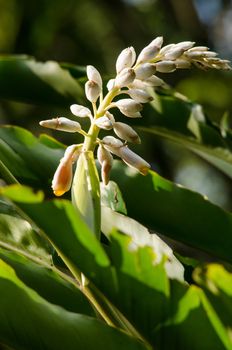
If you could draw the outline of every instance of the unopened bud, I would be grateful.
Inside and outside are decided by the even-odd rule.
[[[184,50],[182,48],[175,45],[174,47],[164,54],[164,59],[167,60],[171,60],[171,61],[175,60],[181,56],[183,54]]]
[[[126,146],[122,147],[121,147],[119,151],[120,156],[124,162],[128,165],[137,169],[141,174],[145,175],[147,174],[149,169],[150,169],[150,164],[148,163],[142,158],[138,155],[132,151]]]
[[[105,186],[109,183],[110,177],[110,173],[112,166],[112,164],[106,161],[104,161],[101,166],[101,176],[103,183]]]
[[[161,79],[154,75],[152,77],[148,78],[145,82],[147,86],[157,87],[160,86],[164,86],[165,84],[165,82]]]
[[[103,129],[108,130],[112,129],[113,125],[112,121],[110,120],[109,119],[107,116],[102,116],[104,117],[101,117],[95,120],[95,126],[96,124],[99,128]]]
[[[167,60],[158,62],[155,64],[156,68],[157,71],[163,73],[167,73],[172,72],[176,70],[176,66],[174,62],[172,61],[165,61]]]
[[[101,87],[95,82],[91,80],[90,80],[86,82],[85,87],[85,93],[88,100],[93,103],[97,101],[97,100],[100,95],[101,91]]]
[[[161,49],[159,53],[160,56],[162,56],[168,52],[175,47],[175,44],[169,44],[165,46],[161,48]]]
[[[130,117],[138,117],[137,114],[138,113],[142,110],[142,106],[141,104],[137,102],[132,99],[122,99],[116,102],[115,101],[115,106],[118,107],[121,112],[122,113],[127,116]]]
[[[131,82],[132,83],[135,78],[135,73],[133,69],[131,68],[125,68],[118,74],[115,80],[115,86],[119,87],[120,88],[128,86]]]
[[[147,46],[141,51],[138,57],[137,62],[138,63],[148,62],[155,58],[155,57],[158,53],[161,47],[163,42],[163,38],[162,37],[158,37],[155,39]]]
[[[60,196],[62,195],[70,189],[72,181],[72,158],[71,154],[69,155],[68,156],[66,152],[66,156],[64,156],[61,160],[59,165],[54,175],[52,182],[52,187],[53,191],[56,196]]]
[[[77,122],[64,117],[58,117],[60,118],[55,118],[48,120],[41,121],[39,124],[44,127],[61,131],[71,132],[72,133],[77,132],[81,130],[81,125]]]
[[[175,44],[176,48],[179,48],[184,51],[191,49],[195,43],[195,42],[188,41],[185,41]]]
[[[187,69],[191,67],[191,62],[187,60],[183,59],[177,59],[176,61],[175,59],[175,64],[177,68],[183,69]]]
[[[127,93],[131,98],[137,102],[141,103],[145,103],[149,102],[153,100],[153,97],[148,93],[144,90],[142,89],[129,89],[127,92]]]
[[[101,88],[102,88],[102,80],[101,76],[99,72],[94,66],[90,65],[88,65],[87,68],[87,74],[88,80],[93,81]]]
[[[104,147],[105,148],[110,152],[114,154],[118,155],[119,150],[123,145],[122,141],[112,136],[105,136],[102,140]]]
[[[108,91],[110,91],[114,88],[115,84],[115,79],[110,79],[107,84],[106,86],[107,86]]]
[[[52,187],[53,191],[56,196],[61,196],[70,189],[72,181],[72,162],[71,160],[68,162],[63,162],[61,161],[54,175],[52,183]]]
[[[134,49],[133,47],[129,47],[129,48],[124,49],[119,55],[116,62],[116,70],[117,74],[121,72],[123,69],[127,68],[131,68],[134,63],[136,58],[136,54]]]
[[[193,47],[188,50],[189,52],[196,51],[207,51],[209,48],[205,46],[197,46]]]
[[[137,67],[135,71],[136,77],[136,79],[143,80],[145,80],[150,77],[155,73],[156,69],[157,68],[153,65],[149,63],[143,63]]]
[[[102,165],[104,161],[106,161],[111,164],[112,164],[113,160],[113,158],[111,154],[104,146],[100,144],[97,151],[97,158],[100,164]]]
[[[114,115],[113,117],[113,113],[112,115],[108,110],[105,114],[105,115],[112,123],[113,125],[115,121]]]
[[[67,147],[64,154],[63,158],[60,161],[60,163],[54,175],[52,182],[52,187],[53,191],[56,196],[61,196],[70,189],[72,181],[73,172],[72,169],[72,165],[77,159],[81,152],[82,148],[82,144],[78,144],[80,145],[72,145]]]
[[[70,106],[70,109],[73,115],[74,113],[74,115],[82,118],[87,117],[91,117],[91,113],[90,109],[87,108],[81,105],[75,104],[74,104]]]
[[[126,124],[121,122],[116,122],[113,128],[116,135],[120,138],[129,142],[140,144],[141,142],[140,138],[133,128]]]

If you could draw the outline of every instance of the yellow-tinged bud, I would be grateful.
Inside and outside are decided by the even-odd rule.
[[[148,163],[142,158],[138,155],[132,151],[126,146],[119,148],[119,154],[123,161],[128,165],[135,168],[143,175],[147,175],[148,171],[150,168],[150,164]]]
[[[52,183],[52,187],[53,191],[56,196],[61,196],[70,189],[72,181],[72,158],[67,161],[61,160],[61,161],[54,175]]]

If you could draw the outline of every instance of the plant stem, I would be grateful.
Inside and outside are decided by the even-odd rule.
[[[17,180],[9,170],[0,159],[0,173],[2,177],[6,182],[6,183],[10,185],[11,184],[18,184],[19,182]]]

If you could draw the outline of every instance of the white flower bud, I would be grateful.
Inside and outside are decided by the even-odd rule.
[[[186,53],[185,51],[185,56],[192,59],[205,58],[213,58],[217,56],[217,53],[216,52],[208,51],[187,51]]]
[[[94,121],[95,125],[96,125],[100,128],[102,129],[109,130],[113,128],[113,124],[111,120],[106,116],[103,116],[99,118]]]
[[[106,86],[107,86],[108,91],[110,91],[114,88],[115,84],[115,79],[110,79],[107,84]]]
[[[183,69],[187,69],[191,67],[191,62],[187,60],[183,59],[177,59],[176,61],[175,59],[175,64],[177,68]]]
[[[155,57],[158,53],[161,47],[163,42],[163,38],[162,37],[158,37],[155,39],[147,46],[141,51],[138,57],[137,62],[138,63],[148,62],[155,58]]]
[[[102,146],[104,145],[99,145],[97,152],[97,158],[100,164],[102,165],[104,161],[106,161],[110,164],[112,165],[113,159],[113,158],[110,152],[104,147]]]
[[[147,86],[157,87],[160,86],[164,86],[165,84],[165,82],[161,79],[154,75],[152,77],[148,78],[145,82]]]
[[[145,103],[149,102],[153,100],[153,97],[148,93],[144,90],[142,89],[129,89],[127,92],[127,93],[131,98],[137,102],[141,103]]]
[[[123,69],[132,67],[134,63],[136,58],[136,54],[134,49],[133,47],[129,47],[129,48],[124,49],[119,55],[116,62],[116,70],[117,74],[121,72]]]
[[[140,144],[141,142],[140,138],[133,128],[128,125],[124,123],[118,122],[116,122],[113,127],[115,134],[120,138],[129,142]]]
[[[102,88],[102,80],[101,76],[99,72],[94,66],[90,65],[88,65],[87,68],[87,74],[88,80],[93,81]]]
[[[145,63],[141,64],[135,69],[136,79],[143,80],[145,80],[150,77],[155,73],[156,69],[157,68],[153,65],[149,63]]]
[[[167,60],[174,60],[178,58],[183,54],[184,50],[182,48],[175,45],[174,47],[164,54],[164,59]]]
[[[207,51],[209,48],[205,46],[197,46],[193,47],[188,50],[189,52],[196,51]]]
[[[155,64],[156,68],[157,71],[163,73],[167,73],[172,72],[176,70],[176,66],[174,62],[172,61],[165,61],[167,60],[158,62]]]
[[[103,145],[104,143],[104,149],[105,147],[108,151],[117,155],[120,153],[118,153],[120,148],[120,147],[124,146],[123,145],[122,141],[112,136],[106,136],[102,139]]]
[[[162,48],[161,49],[159,53],[160,57],[161,56],[165,54],[175,47],[175,44],[169,44],[167,45]]]
[[[48,120],[41,121],[39,124],[44,127],[61,131],[69,132],[72,133],[77,132],[81,130],[81,125],[77,122],[64,117],[58,117],[60,118],[55,118]]]
[[[177,47],[175,48],[179,48],[184,51],[191,49],[195,43],[195,42],[188,41],[184,41],[179,43],[178,42],[175,46]]]
[[[105,114],[105,115],[112,123],[113,125],[115,121],[114,115],[113,117],[113,113],[112,115],[108,110]]]
[[[93,103],[97,101],[97,100],[100,95],[101,91],[101,87],[95,82],[91,80],[90,80],[86,82],[85,87],[85,93],[88,100]]]
[[[132,84],[129,85],[129,88],[132,89],[137,89],[144,90],[146,89],[148,85],[144,82],[146,81],[140,81],[142,80],[135,79]],[[139,102],[138,100],[137,102]]]
[[[121,147],[119,151],[119,154],[123,161],[128,165],[137,169],[141,174],[145,175],[147,174],[149,169],[150,169],[150,164],[148,163],[142,158],[138,155],[132,151],[126,146],[122,147]]]
[[[132,99],[121,99],[114,103],[115,106],[118,107],[121,113],[129,117],[138,117],[137,113],[141,111],[142,109],[142,105]]]
[[[115,82],[115,86],[119,87],[120,88],[128,86],[128,85],[134,81],[135,77],[135,73],[133,69],[131,68],[124,68],[116,77]]]
[[[123,146],[123,145],[122,141],[112,136],[105,136],[102,140],[103,144],[106,146],[115,147],[113,148],[118,148],[122,146]]]
[[[91,113],[90,109],[87,108],[81,105],[75,104],[74,104],[70,106],[70,109],[73,115],[83,118],[86,117],[91,117]]]

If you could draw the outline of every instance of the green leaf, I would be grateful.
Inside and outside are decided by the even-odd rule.
[[[173,254],[172,249],[154,233],[149,233],[148,229],[134,220],[128,217],[116,212],[111,209],[107,207],[102,207],[102,212],[101,229],[104,234],[110,239],[110,235],[114,228],[132,238],[132,246],[136,247],[140,247],[147,246],[151,247],[156,257],[156,263],[161,262],[161,261],[165,262],[165,269],[169,278],[175,278],[184,281],[184,269],[180,262],[176,258]]]
[[[83,272],[88,279],[119,309],[136,330],[159,350],[167,350],[171,348],[175,350],[195,349],[195,343],[199,350],[219,349],[231,349],[231,343],[219,317],[201,289],[194,286],[190,287],[175,280],[168,280],[163,261],[157,264],[157,259],[153,246],[142,246],[136,245],[129,236],[115,232],[110,234],[109,241],[108,257],[97,239],[78,216],[70,202],[61,200],[39,203],[17,203],[26,212],[45,233],[69,263],[75,268]],[[200,334],[203,329],[207,341],[202,342],[202,337],[196,335]],[[90,283],[89,287],[94,296],[95,290]],[[46,220],[49,216],[50,220]]]
[[[79,314],[71,313],[58,306],[53,305],[47,302],[31,289],[26,286],[23,282],[19,280],[12,268],[8,266],[5,262],[0,261],[0,291],[1,295],[0,302],[0,341],[16,349],[41,349],[45,350],[74,349],[103,349],[107,343],[107,348],[114,350],[118,349],[133,350],[145,349],[145,346],[139,342],[114,328],[108,327],[98,320]]]
[[[173,183],[163,178],[156,173],[151,171],[145,177],[130,169],[124,166],[119,162],[115,162],[111,178],[117,182],[124,196],[129,216],[135,219],[156,232],[211,254],[231,263],[232,262],[231,249],[232,215],[219,207],[211,203],[201,195]]]
[[[231,350],[232,344],[225,329],[218,316],[201,289],[193,285],[189,287],[182,285],[175,281],[171,282],[171,296],[169,306],[170,314],[170,318],[165,321],[161,326],[156,328],[153,333],[154,344],[157,350],[167,350],[171,349],[176,350],[183,350],[187,349],[192,350],[196,349],[201,350],[208,350],[212,349],[217,350]]]
[[[0,147],[1,159],[4,164],[15,177],[20,181],[27,184],[32,184],[36,187],[43,188],[47,190],[48,184],[53,176],[59,161],[62,157],[64,152],[64,145],[63,147],[51,138],[49,138],[49,147],[46,143],[48,139],[45,141],[43,137],[42,140],[38,139],[28,131],[22,128],[8,126],[0,128],[0,139],[1,137]]]
[[[1,78],[0,95],[1,98],[36,104],[58,105],[67,107],[71,104],[81,100],[83,97],[83,90],[79,83],[71,75],[68,70],[64,69],[55,61],[37,62],[34,58],[25,56],[0,56],[0,74]]]
[[[22,281],[29,287],[36,291],[39,295],[51,303],[61,306],[67,310],[73,312],[77,312],[93,316],[94,314],[93,310],[83,295],[77,287],[72,279],[52,266],[47,265],[38,258],[36,263],[23,256],[16,253],[0,249],[0,258],[14,269],[18,278]]]
[[[27,187],[26,186],[22,187],[17,184],[16,184],[0,188],[0,194],[6,196],[10,199],[14,201],[22,201],[26,203],[35,203],[42,202],[44,197],[44,195],[42,191],[34,192],[31,188]]]
[[[0,247],[4,248],[21,253],[27,256],[32,256],[32,259],[35,259],[43,261],[47,264],[51,265],[51,256],[52,250],[50,244],[34,230],[29,222],[22,218],[10,215],[4,214],[0,214]],[[2,212],[2,207],[0,207],[0,213]]]
[[[232,319],[232,276],[231,272],[229,272],[222,266],[218,264],[211,264],[201,268],[197,268],[194,272],[194,279],[204,290],[208,298],[219,316],[221,320],[228,332],[231,339]]]

